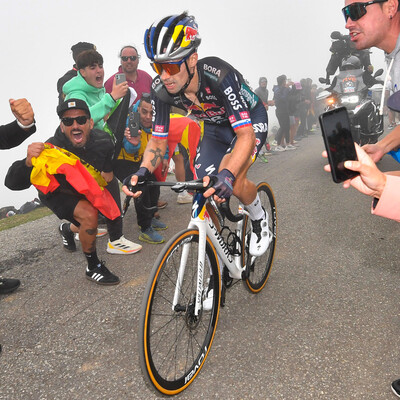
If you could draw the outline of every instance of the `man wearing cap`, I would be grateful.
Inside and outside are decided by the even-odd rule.
[[[10,167],[5,180],[6,186],[13,190],[22,190],[33,184],[39,189],[39,196],[44,205],[51,209],[59,218],[67,220],[71,223],[62,223],[59,228],[65,250],[75,251],[74,233],[79,232],[79,237],[87,262],[86,277],[98,284],[111,285],[119,283],[119,278],[110,272],[102,261],[98,259],[96,249],[96,238],[99,209],[105,215],[110,238],[106,252],[113,254],[134,254],[142,247],[126,239],[122,234],[122,219],[120,215],[120,195],[118,183],[112,172],[112,158],[114,146],[110,137],[105,131],[93,130],[93,124],[87,104],[79,99],[69,99],[58,106],[57,111],[61,121],[56,133],[44,143],[33,143],[28,146],[27,158],[16,162]],[[43,167],[47,168],[42,175],[44,179],[40,179]],[[49,182],[44,178],[50,175]]]
[[[57,89],[59,96],[59,104],[63,103],[65,97],[62,90],[64,84],[77,75],[78,69],[76,64],[77,58],[83,51],[90,50],[96,50],[96,46],[94,44],[86,42],[79,42],[71,47],[72,55],[75,62],[71,70],[67,71],[57,82]]]
[[[121,62],[117,73],[125,73],[127,84],[136,91],[137,95],[135,102],[142,98],[143,93],[150,93],[152,82],[152,77],[145,71],[138,69],[138,67],[140,56],[134,46],[129,45],[122,47],[119,55]],[[105,82],[104,86],[107,93],[112,93],[114,79],[116,74],[114,74]]]

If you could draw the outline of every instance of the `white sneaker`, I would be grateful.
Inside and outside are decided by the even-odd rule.
[[[107,252],[111,254],[133,254],[141,250],[142,246],[126,239],[124,236],[120,236],[122,237],[112,242],[109,239],[107,247]]]
[[[286,150],[284,147],[280,146],[276,146],[274,150],[274,151],[278,152],[282,152]]]
[[[102,237],[106,235],[108,233],[107,229],[103,228],[98,228],[97,231],[96,238]],[[80,240],[79,237],[79,233],[75,233],[75,240],[79,241]]]
[[[260,256],[265,253],[269,246],[272,240],[272,234],[269,229],[268,225],[267,216],[266,212],[263,219],[252,221],[252,230],[250,238],[250,242],[249,249],[250,255],[255,256],[255,257]]]
[[[285,149],[288,150],[296,150],[298,149],[294,146],[290,144],[288,145],[287,145]]]
[[[178,194],[177,199],[177,203],[182,204],[192,203],[193,199],[193,196],[189,194],[185,189],[184,191]]]

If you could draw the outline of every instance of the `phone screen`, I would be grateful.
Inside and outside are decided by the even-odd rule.
[[[331,169],[333,180],[338,183],[354,177],[358,175],[358,172],[349,170],[344,167],[344,162],[348,160],[358,160],[351,132],[350,120],[347,111],[345,107],[341,107],[327,112],[320,115],[319,119]]]

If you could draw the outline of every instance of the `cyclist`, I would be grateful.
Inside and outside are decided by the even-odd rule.
[[[213,175],[215,183],[205,193],[206,198],[212,194],[217,202],[223,202],[233,194],[244,204],[252,221],[252,231],[249,251],[254,256],[260,256],[266,251],[271,240],[266,213],[262,206],[254,183],[247,179],[246,175],[249,168],[255,160],[267,137],[268,117],[262,102],[248,87],[242,75],[228,63],[216,57],[210,57],[199,60],[197,50],[201,40],[195,18],[185,12],[180,15],[168,16],[153,24],[146,30],[144,39],[145,49],[153,68],[159,75],[153,80],[152,89],[153,121],[153,133],[144,155],[141,167],[136,174],[125,179],[123,189],[126,194],[137,197],[141,192],[134,194],[127,189],[126,184],[136,185],[138,180],[145,181],[162,160],[166,150],[170,119],[170,107],[174,106],[186,110],[195,117],[204,121],[204,136],[198,148],[195,164],[196,178],[203,178],[205,187],[210,181],[209,175]]]

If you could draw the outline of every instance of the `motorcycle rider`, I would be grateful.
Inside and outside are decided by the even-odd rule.
[[[146,149],[140,169],[124,181],[123,191],[128,195],[138,197],[140,192],[134,194],[126,188],[128,183],[134,187],[139,180],[146,180],[147,176],[156,168],[166,151],[169,126],[170,107],[173,105],[204,121],[204,135],[199,147],[196,159],[196,176],[204,179],[204,187],[210,183],[210,178],[206,175],[212,175],[216,183],[204,193],[206,197],[213,195],[217,202],[223,202],[233,194],[241,200],[249,214],[252,221],[252,232],[250,242],[250,253],[254,256],[260,256],[266,251],[271,240],[266,211],[262,208],[255,184],[247,179],[247,172],[266,140],[268,117],[262,102],[247,86],[241,74],[227,63],[217,57],[209,57],[198,61],[197,49],[201,41],[196,20],[185,12],[180,15],[168,16],[155,23],[146,31],[144,40],[146,53],[152,62],[152,66],[159,75],[154,79],[152,87],[153,123],[153,134]]]
[[[330,59],[326,68],[326,78],[324,83],[330,84],[330,76],[335,75],[338,68],[340,68],[342,61],[352,56],[358,57],[360,64],[360,69],[362,65],[362,67],[371,74],[373,73],[373,67],[370,60],[370,53],[369,49],[358,50],[351,41],[350,35],[341,35],[339,31],[335,31],[331,33],[331,38],[334,40],[330,48],[331,54],[332,52]]]

